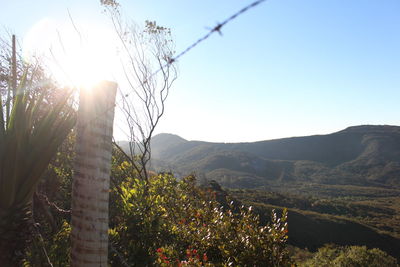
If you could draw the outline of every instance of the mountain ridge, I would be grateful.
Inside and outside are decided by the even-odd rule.
[[[284,206],[289,209],[289,244],[314,250],[326,243],[334,243],[340,245],[365,245],[369,247],[378,247],[399,259],[400,243],[399,203],[400,191],[400,127],[387,125],[362,125],[349,127],[340,131],[324,135],[317,135],[238,143],[216,143],[201,141],[189,141],[173,134],[163,134],[155,136],[152,141],[152,168],[156,171],[173,172],[178,178],[195,172],[199,181],[208,182],[214,180],[223,187],[230,196],[244,204],[253,206],[262,220],[266,222],[271,209],[281,210]]]
[[[397,174],[400,170],[400,127],[388,125],[362,125],[353,126],[337,132],[325,135],[317,135],[277,139],[253,142],[229,143],[216,143],[201,141],[189,141],[176,135],[162,134],[154,136],[152,143],[152,154],[155,160],[164,162],[174,170],[180,173],[200,172],[205,174],[207,178],[216,180],[224,186],[235,187],[233,180],[240,179],[243,175],[252,177],[257,176],[259,186],[265,186],[270,180],[302,181],[306,180],[326,183],[374,185],[391,185],[400,186],[400,182]],[[221,175],[223,169],[231,171]],[[218,169],[220,174],[217,176],[213,175]],[[223,180],[224,174],[231,178]],[[232,172],[240,172],[241,174],[232,174]]]

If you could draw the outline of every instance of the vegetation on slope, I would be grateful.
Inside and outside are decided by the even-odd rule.
[[[290,138],[250,143],[227,144],[187,141],[171,135],[163,136],[165,142],[179,139],[179,142],[172,142],[168,148],[159,150],[164,144],[155,142],[154,152],[169,170],[185,173],[194,171],[203,177],[205,181],[213,179],[226,188],[234,189],[229,192],[245,203],[253,205],[260,214],[267,213],[273,208],[289,207],[289,243],[314,250],[326,243],[331,242],[342,245],[366,245],[370,247],[378,247],[398,258],[400,233],[399,214],[400,181],[398,174],[400,170],[400,126],[358,126],[348,128],[342,131],[328,135]]]
[[[210,179],[215,179],[223,185],[231,187],[241,187],[235,184],[235,179],[240,179],[244,172],[249,176],[256,176],[258,181],[252,184],[253,188],[286,181],[309,182],[324,184],[338,184],[383,187],[400,187],[400,181],[397,174],[400,170],[400,126],[358,126],[348,128],[342,131],[327,135],[289,138],[249,143],[213,143],[194,141],[187,141],[176,136],[163,134],[155,137],[152,144],[153,155],[157,160],[161,160],[173,167],[180,173],[189,173],[193,171],[202,172]],[[229,183],[224,180],[224,170],[228,170],[225,175],[230,178]],[[219,174],[215,176],[212,172],[218,170]],[[236,174],[228,171],[240,172]]]
[[[112,173],[112,190],[110,198],[111,224],[110,262],[112,266],[130,265],[141,266],[152,264],[160,266],[170,266],[178,263],[184,266],[222,266],[231,262],[235,265],[250,266],[277,266],[276,261],[280,258],[282,264],[290,264],[289,253],[286,249],[286,242],[316,250],[325,243],[340,240],[339,244],[345,245],[356,244],[362,245],[362,241],[350,243],[350,239],[359,240],[357,233],[370,241],[371,246],[376,246],[385,241],[389,241],[386,246],[380,248],[386,251],[388,246],[398,249],[397,245],[372,229],[342,218],[333,216],[322,216],[317,213],[305,213],[300,210],[301,197],[286,197],[277,193],[265,196],[264,203],[275,201],[275,206],[261,203],[262,191],[236,190],[232,192],[226,192],[213,182],[208,186],[201,188],[196,186],[192,176],[179,181],[170,174],[153,174],[148,182],[136,179],[135,172],[120,152],[114,150]],[[44,245],[50,260],[55,265],[63,266],[68,265],[69,235],[69,193],[74,137],[70,136],[48,169],[35,202],[35,220],[40,223],[43,242],[35,242],[26,256],[26,265],[31,266],[47,260],[40,246]],[[288,214],[288,228],[285,227],[285,216],[281,216],[281,205],[290,207]],[[277,217],[270,216],[272,209],[277,209]],[[237,205],[230,205],[230,194]],[[47,195],[50,202],[43,199],[43,195]],[[303,207],[308,205],[307,200],[303,200]],[[328,239],[335,235],[337,240]],[[252,202],[251,196],[259,202]],[[248,210],[249,205],[253,206],[252,211]],[[241,208],[241,203],[248,204]],[[309,202],[316,200],[309,198]],[[261,217],[255,216],[253,211]]]
[[[311,258],[303,262],[300,262],[299,267],[311,267],[352,266],[375,267],[379,267],[383,266],[388,267],[394,267],[398,266],[396,259],[388,255],[384,252],[378,249],[369,249],[364,246],[345,246],[347,247],[324,246],[317,251]]]
[[[112,174],[112,191],[110,197],[110,265],[115,266],[175,266],[179,264],[183,266],[240,266],[252,265],[261,266],[290,266],[291,261],[286,249],[287,235],[286,215],[278,216],[274,213],[268,219],[269,225],[260,226],[258,217],[248,207],[232,204],[227,195],[217,193],[213,187],[198,188],[193,175],[179,181],[170,174],[151,174],[148,181],[139,179],[133,167],[117,149],[113,153]],[[46,256],[54,265],[65,266],[69,264],[68,252],[70,248],[68,238],[70,230],[69,223],[71,164],[73,160],[73,149],[74,137],[70,136],[50,166],[40,187],[40,192],[35,203],[35,219],[41,226],[42,241],[34,243],[25,257],[25,266],[36,266],[41,262],[46,262]],[[42,245],[48,253],[43,254]],[[42,198],[45,194],[49,198]]]
[[[284,207],[288,207],[289,213],[288,219],[289,227],[289,243],[295,246],[308,249],[314,251],[325,244],[332,243],[343,246],[348,245],[364,245],[371,248],[377,247],[395,257],[400,256],[400,238],[391,231],[387,231],[393,227],[398,227],[397,221],[393,218],[395,211],[377,206],[371,203],[365,204],[334,199],[322,199],[315,197],[271,192],[248,190],[229,190],[231,195],[247,205],[253,205],[256,211],[261,217],[261,222],[264,219],[263,214],[267,214],[272,209],[278,209]]]

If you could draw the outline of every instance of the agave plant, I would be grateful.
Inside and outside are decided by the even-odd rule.
[[[76,118],[75,111],[68,104],[68,100],[71,94],[67,92],[52,103],[46,101],[46,92],[38,90],[33,93],[29,88],[26,76],[24,74],[17,89],[8,88],[6,95],[0,96],[0,216],[0,266],[18,266],[31,237],[33,228],[32,205],[32,198],[38,184],[51,159],[56,153],[58,148],[75,124]]]

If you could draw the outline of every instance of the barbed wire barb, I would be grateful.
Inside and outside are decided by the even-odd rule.
[[[223,22],[219,23],[206,34],[184,50],[175,57],[174,56],[174,61],[175,61],[187,53],[202,42],[209,38],[213,33],[217,32],[222,35],[222,33],[221,29],[227,24],[238,17],[239,16],[248,11],[248,10],[257,6],[263,2],[268,1],[266,0],[258,0],[246,6],[235,13],[223,21]]]
[[[268,0],[258,0],[246,6],[241,9],[226,19],[222,22],[217,24],[216,26],[209,30],[209,32],[200,38],[190,45],[176,56],[168,59],[166,64],[165,64],[159,68],[154,72],[147,77],[143,83],[145,83],[159,73],[162,69],[167,67],[178,61],[182,57],[201,43],[209,38],[213,34],[217,32],[222,36],[222,28],[227,24],[246,12],[255,7]],[[122,94],[122,98],[127,98],[140,87],[136,85],[130,93]],[[113,105],[108,109],[104,113],[99,115],[98,117],[105,114],[117,105]],[[90,124],[89,122],[86,126]]]
[[[47,196],[39,192],[36,192],[37,196],[39,197],[46,202],[47,205],[56,209],[58,212],[63,213],[67,213],[67,214],[71,213],[71,210],[66,210],[59,207],[55,203],[50,201]]]

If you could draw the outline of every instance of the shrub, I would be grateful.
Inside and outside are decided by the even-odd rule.
[[[321,248],[318,251],[313,257],[300,265],[301,266],[308,266],[310,267],[315,266],[324,267],[322,266],[345,267],[379,267],[383,266],[388,267],[394,267],[398,266],[397,261],[394,257],[389,256],[388,254],[377,248],[369,249],[365,246],[359,246],[337,247],[327,245]]]
[[[251,209],[243,206],[237,208],[232,201],[226,206],[221,206],[215,199],[215,192],[210,189],[202,189],[196,186],[194,177],[190,176],[179,181],[170,174],[162,174],[153,176],[146,181],[131,177],[125,177],[123,183],[112,192],[115,203],[113,214],[119,214],[112,218],[112,232],[111,239],[117,251],[131,264],[142,266],[157,264],[163,266],[170,264],[184,266],[258,266],[281,266],[290,265],[290,260],[286,248],[287,235],[286,210],[279,219],[274,211],[270,225],[260,227],[258,216],[254,215]],[[113,175],[120,175],[131,168],[129,162],[123,162],[113,168]],[[116,253],[111,253],[110,257],[113,264],[117,264],[120,260]]]

